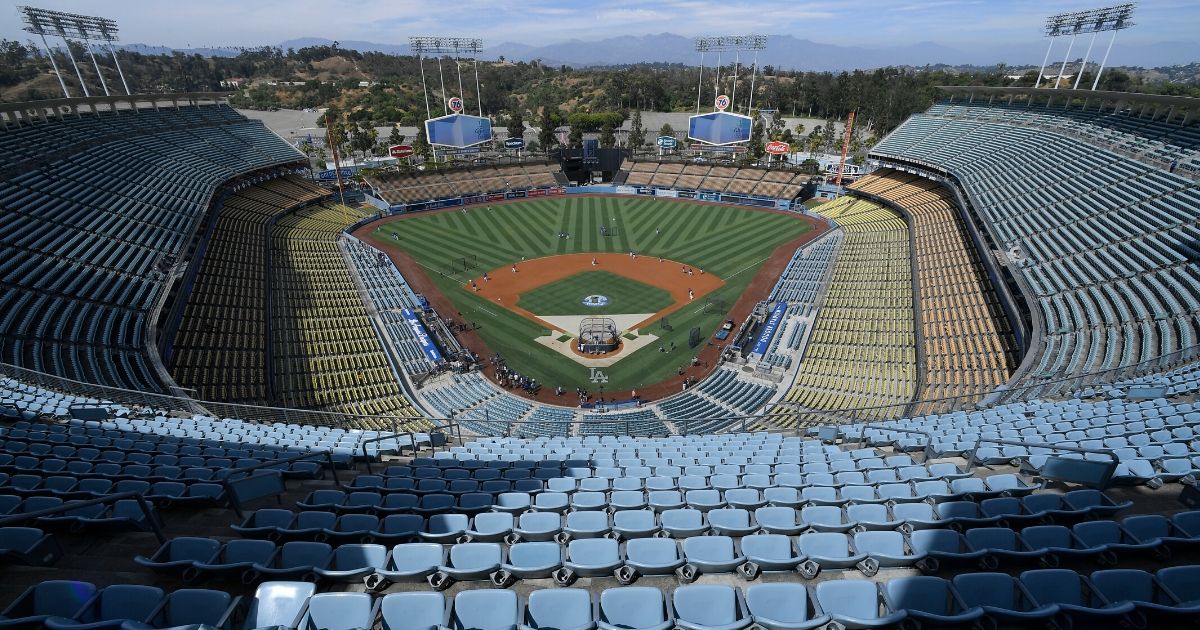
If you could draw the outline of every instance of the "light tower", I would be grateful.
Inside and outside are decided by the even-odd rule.
[[[81,42],[91,59],[105,95],[111,95],[92,46],[101,43],[107,46],[127,96],[130,91],[112,44],[117,40],[118,27],[115,21],[107,18],[55,11],[20,5],[17,9],[21,15],[25,31],[39,36],[66,99],[71,97],[46,36],[51,35],[62,39],[69,58],[79,80],[81,89],[86,98],[90,93],[77,64],[71,49],[71,42]]]
[[[1111,31],[1112,35],[1105,54],[1101,62],[1091,89],[1095,90],[1112,49],[1117,31],[1126,29],[1133,25],[1131,18],[1135,6],[1134,2],[1096,9],[1058,14],[1046,18],[1045,34],[1050,40],[1034,88],[1039,87],[1052,49],[1057,38],[1061,36],[1070,35],[1071,39],[1053,89],[1057,89],[1069,60],[1075,39],[1079,34],[1092,34],[1088,48],[1076,77],[1073,89],[1078,88],[1097,36],[1101,32]]]

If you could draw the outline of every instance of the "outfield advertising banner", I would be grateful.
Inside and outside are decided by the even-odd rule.
[[[411,309],[405,308],[401,310],[402,316],[406,321],[423,353],[429,361],[437,363],[442,361],[442,356],[439,351],[430,338],[423,324]]]
[[[638,193],[637,189],[632,186],[617,186],[614,191],[618,194],[629,195],[633,195]]]
[[[760,331],[755,345],[752,352],[761,355],[765,355],[772,339],[777,332],[783,320],[787,307],[786,303],[779,303],[773,310]]]
[[[676,191],[672,189],[655,189],[655,196],[659,197],[674,198],[679,197]]]

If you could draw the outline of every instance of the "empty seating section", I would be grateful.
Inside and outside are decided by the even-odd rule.
[[[776,169],[772,170],[748,167],[709,166],[704,164],[648,161],[632,162],[625,161],[621,168],[627,170],[626,185],[701,191],[721,192],[786,199],[792,199],[800,192],[799,188],[808,182],[809,175]]]
[[[432,200],[505,191],[552,187],[558,185],[555,174],[561,170],[556,162],[528,162],[521,164],[392,173],[383,173],[367,178],[377,196],[393,204],[419,203]]]
[[[859,180],[851,187],[889,200],[904,209],[912,222],[917,267],[924,367],[922,386],[912,413],[944,412],[978,400],[1006,382],[1016,366],[1012,333],[976,252],[947,191],[933,181],[887,169],[882,169]]]
[[[898,214],[875,203],[861,199],[845,198],[817,207],[816,211],[837,223],[845,233],[827,293],[812,330],[796,380],[786,399],[807,410],[834,412],[871,407],[875,408],[848,414],[854,417],[881,418],[899,416],[913,397],[916,384],[916,356],[908,227]],[[778,422],[794,425],[795,421],[784,418]]]
[[[198,399],[262,405],[268,402],[266,383],[266,301],[268,269],[266,263],[266,233],[271,220],[291,208],[316,201],[327,195],[325,190],[291,176],[248,186],[228,196],[217,209],[217,225],[207,242],[196,278],[188,295],[183,317],[173,344],[171,367],[174,378],[182,386],[195,389]]]
[[[255,121],[249,121],[225,105],[86,113],[0,130],[5,166],[0,192],[0,360],[81,381],[148,391],[161,391],[161,385],[144,353],[148,314],[167,285],[164,275],[185,253],[218,185],[236,175],[259,169],[293,164],[304,157]]]
[[[915,115],[890,134],[873,150],[876,157],[912,160],[936,166],[954,176],[1002,249],[1017,251],[1013,272],[1023,277],[1041,317],[1043,346],[1032,350],[1024,381],[1038,382],[1121,368],[1166,357],[1168,363],[1183,358],[1171,355],[1197,344],[1197,318],[1200,314],[1200,277],[1190,249],[1198,235],[1194,225],[1194,209],[1200,206],[1200,193],[1192,182],[1106,150],[1103,144],[1028,126],[1029,117],[1061,117],[1063,126],[1078,127],[1073,119],[1051,109],[1032,111],[974,106],[971,119],[943,117],[944,108],[936,106],[927,113]],[[1069,386],[1051,384],[1044,390],[1048,395]]]
[[[366,291],[365,297],[374,306],[370,313],[378,328],[385,349],[399,353],[398,360],[408,374],[417,375],[428,373],[434,366],[425,355],[416,339],[415,335],[401,313],[405,307],[419,313],[421,306],[415,293],[387,255],[352,236],[346,235],[340,242],[348,256],[354,272],[358,277]]]
[[[727,369],[719,369],[687,392],[660,402],[656,406],[666,417],[671,418],[678,433],[687,434],[712,433],[726,429],[735,424],[737,416],[748,416],[764,405],[776,389],[774,384],[768,385],[764,382],[741,377],[738,371]]]
[[[415,412],[403,395],[345,261],[340,254],[336,239],[343,229],[366,216],[359,211],[336,204],[303,207],[276,220],[270,232],[271,298],[270,316],[271,372],[274,399],[283,405],[365,415],[416,416]]]
[[[1178,161],[1177,168],[1195,177],[1200,172],[1200,129],[1186,112],[1180,112],[1171,120],[1173,112],[1168,112],[1166,119],[1158,119],[1159,108],[1155,108],[1151,117],[1103,105],[1091,104],[1087,107],[1035,104],[1020,102],[1010,104],[998,103],[947,102],[934,105],[928,113],[941,117],[974,120],[991,120],[1041,128],[1048,131],[1073,135],[1098,146],[1113,146],[1136,159],[1156,162],[1161,167],[1169,168],[1173,161]]]
[[[829,232],[818,240],[796,250],[768,297],[768,301],[788,304],[783,322],[760,362],[772,368],[790,369],[803,353],[830,279],[835,259],[843,238],[843,232],[835,230]]]

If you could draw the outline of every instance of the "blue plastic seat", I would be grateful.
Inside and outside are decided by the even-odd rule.
[[[671,596],[677,626],[685,630],[738,630],[749,626],[753,621],[739,590],[725,585],[691,585],[678,587]]]
[[[425,520],[422,516],[414,514],[392,514],[383,518],[380,525],[380,530],[371,534],[375,541],[387,544],[397,544],[418,539],[425,528]]]
[[[1024,528],[1020,535],[1027,549],[1043,554],[1039,561],[1043,566],[1054,568],[1062,558],[1078,558],[1095,557],[1104,552],[1103,546],[1097,547],[1088,547],[1075,537],[1069,528],[1059,525],[1042,525]]]
[[[435,514],[430,516],[426,522],[424,531],[420,532],[420,536],[424,541],[446,543],[452,542],[465,535],[469,527],[470,517],[465,514],[456,513],[454,514]]]
[[[904,611],[894,611],[888,607],[875,583],[867,580],[833,580],[818,583],[815,588],[815,598],[822,610],[835,622],[847,628],[870,628],[891,626],[899,623],[908,617]]]
[[[924,554],[915,552],[907,545],[904,535],[897,531],[862,531],[854,534],[853,541],[854,547],[858,552],[867,554],[867,560],[860,564],[860,569],[870,578],[880,567],[911,567],[924,558]]]
[[[370,575],[384,568],[387,562],[388,550],[385,546],[377,544],[349,544],[340,546],[335,549],[327,567],[315,569],[316,575],[323,579],[335,582],[357,582]]]
[[[770,630],[809,630],[823,626],[831,620],[820,610],[810,592],[802,583],[780,583],[754,584],[745,590],[745,601],[749,612],[753,617],[754,623]]]
[[[943,565],[958,566],[982,563],[987,556],[987,551],[974,549],[961,533],[947,529],[923,529],[912,531],[909,537],[909,544],[913,554],[925,556],[916,565],[923,571],[931,573],[938,571]]]
[[[835,506],[810,505],[800,509],[800,523],[805,528],[820,532],[844,532],[853,528],[856,524],[846,519],[842,508]]]
[[[192,567],[195,562],[206,563],[212,560],[220,553],[222,545],[219,541],[209,538],[181,537],[171,539],[148,558],[141,555],[135,557],[134,562],[141,566],[148,568],[157,572],[180,572]]]
[[[562,530],[562,518],[557,512],[525,512],[519,518],[513,533],[514,540],[529,541],[544,541],[553,540]]]
[[[353,630],[372,627],[374,620],[371,596],[367,593],[347,592],[314,594],[308,601],[305,617],[300,626],[302,628],[314,628],[324,630]]]
[[[618,490],[612,492],[609,498],[608,506],[614,511],[633,510],[637,510],[646,507],[647,503],[645,494],[639,490],[635,491],[627,490]]]
[[[978,620],[985,614],[981,606],[967,606],[950,582],[941,578],[929,576],[906,576],[890,579],[882,588],[883,597],[891,610],[903,610],[908,617],[926,625],[935,627],[950,626],[965,626]]]
[[[515,592],[503,589],[479,589],[460,592],[454,598],[448,627],[452,630],[510,630],[521,622],[518,597]]]
[[[563,547],[555,542],[541,541],[543,542],[523,542],[514,544],[509,547],[507,561],[501,565],[501,570],[492,580],[499,586],[505,586],[513,579],[549,578],[564,565]]]
[[[57,616],[48,617],[45,621],[45,626],[54,630],[74,629],[79,630],[90,630],[104,628],[116,628],[126,621],[143,622],[149,618],[164,598],[163,590],[155,587],[125,584],[116,584],[103,589],[71,617]]]
[[[563,513],[570,505],[572,495],[568,495],[564,493],[548,492],[543,492],[536,495],[532,506],[533,510]]]
[[[281,529],[287,529],[296,516],[292,511],[284,509],[260,509],[251,513],[242,523],[232,525],[231,528],[241,536],[253,538],[266,538]]]
[[[404,543],[392,548],[382,568],[375,572],[376,578],[367,582],[369,588],[373,590],[386,587],[386,582],[397,582],[409,580],[422,580],[436,572],[439,567],[445,564],[445,551],[441,544],[434,543]]]
[[[752,578],[760,571],[770,572],[794,570],[804,559],[803,555],[798,554],[791,540],[788,536],[780,534],[763,534],[741,538],[741,551],[747,562],[739,569],[744,576]]]
[[[430,628],[443,627],[449,623],[444,594],[437,592],[402,592],[385,595],[377,601],[378,616],[383,630],[430,630]]]
[[[870,530],[891,530],[900,525],[899,521],[892,520],[889,516],[887,506],[881,504],[865,503],[863,504],[854,504],[846,506],[846,515],[849,520],[857,524],[857,529]],[[931,507],[924,503],[911,505],[920,505]]]
[[[968,530],[964,535],[968,543],[975,549],[985,551],[989,556],[1010,562],[1038,562],[1045,555],[1042,551],[1029,549],[1014,530],[1006,527],[982,527]]]
[[[1108,601],[1118,604],[1131,601],[1139,611],[1152,617],[1163,618],[1178,615],[1193,617],[1200,612],[1200,600],[1186,602],[1156,576],[1144,571],[1132,569],[1111,569],[1092,572],[1088,579],[1098,592]],[[1197,567],[1174,567],[1185,569],[1194,569]]]
[[[1069,616],[1077,622],[1093,624],[1114,624],[1134,610],[1134,604],[1128,601],[1118,604],[1109,601],[1085,579],[1074,571],[1065,569],[1038,569],[1021,573],[1019,579],[1038,603],[1056,605],[1060,612]]]
[[[723,507],[725,503],[721,495],[720,491],[712,489],[698,489],[694,490],[688,490],[685,494],[685,499],[689,508],[695,509],[704,512]]]
[[[759,507],[755,512],[755,519],[762,531],[778,534],[794,535],[801,532],[806,527],[797,522],[797,511],[790,507],[777,506]]]
[[[605,536],[611,531],[611,526],[608,513],[604,511],[577,511],[567,513],[563,532],[573,538],[593,538]]]
[[[1148,551],[1159,557],[1166,557],[1161,540],[1152,540],[1144,542],[1137,540],[1115,521],[1103,520],[1079,522],[1072,527],[1072,533],[1085,547],[1103,549],[1110,561],[1115,561],[1119,555],[1141,555]]]
[[[253,574],[253,579],[274,578],[285,580],[301,580],[313,576],[317,568],[327,568],[332,555],[332,547],[324,543],[301,541],[285,542],[266,563],[255,563],[245,575],[246,582]]]
[[[648,492],[648,506],[656,512],[663,512],[669,510],[685,508],[686,504],[682,492],[677,490],[652,490]]]
[[[700,573],[726,573],[734,571],[745,562],[745,557],[741,555],[733,539],[728,536],[699,536],[686,538],[682,542],[682,548],[687,564],[679,570],[680,578],[686,581],[693,579]]]
[[[455,581],[488,579],[491,574],[499,569],[503,561],[503,547],[497,543],[459,543],[450,547],[448,555],[448,563],[439,567],[437,572],[427,578],[430,585],[440,590],[448,587]]]
[[[327,541],[334,545],[357,542],[367,538],[380,529],[380,518],[370,514],[356,514],[352,513],[339,516],[335,522],[333,528],[326,528],[322,530],[322,540]]]
[[[567,556],[563,570],[555,574],[555,580],[563,584],[568,584],[576,577],[588,577],[611,576],[622,563],[618,541],[607,538],[573,539],[567,546]]]
[[[505,512],[484,512],[474,516],[471,529],[464,534],[472,542],[491,542],[500,541],[512,533],[516,520],[513,514]]]
[[[1093,517],[1110,516],[1131,506],[1133,501],[1115,502],[1101,491],[1090,489],[1069,491],[1063,495],[1063,501],[1074,510],[1087,510]]]
[[[179,589],[170,593],[144,623],[125,622],[121,626],[123,630],[150,630],[154,628],[176,628],[186,626],[206,626],[222,630],[233,630],[233,623],[242,601],[241,597],[233,597],[224,591],[203,589]]]
[[[249,606],[243,626],[244,630],[251,630],[259,628],[276,628],[294,630],[299,627],[302,620],[306,603],[315,591],[315,585],[307,582],[288,582],[275,581],[259,584]]]
[[[746,536],[758,531],[759,527],[748,510],[733,508],[719,508],[708,512],[707,516],[710,529],[717,534],[731,536]]]
[[[661,521],[662,529],[673,537],[678,538],[684,538],[703,535],[710,530],[701,511],[691,508],[665,510],[661,515]]]
[[[655,535],[661,529],[656,514],[651,510],[622,510],[614,513],[612,531],[625,539],[643,538]]]
[[[183,577],[185,581],[205,577],[223,577],[233,575],[239,575],[248,570],[252,570],[255,564],[266,564],[278,549],[274,542],[265,540],[231,540],[222,546],[220,552],[214,557],[206,562],[194,561],[189,569],[185,567]]]
[[[781,484],[780,486],[763,489],[762,492],[763,499],[770,505],[776,507],[785,507],[796,508],[802,505],[804,501],[799,490],[795,487],[785,486]]]
[[[586,589],[564,588],[562,589],[545,589],[533,591],[528,597],[521,629],[536,630],[589,630],[595,626],[591,596]]]
[[[600,630],[667,630],[675,626],[675,620],[671,608],[667,606],[661,589],[648,587],[622,587],[606,589],[600,593],[597,620],[597,625]]]
[[[1170,591],[1173,596],[1184,606],[1189,607],[1200,605],[1200,566],[1192,565],[1163,568],[1155,574],[1163,588]]]
[[[97,594],[96,587],[92,583],[64,580],[43,581],[28,588],[0,613],[0,628],[20,628],[41,626],[47,618],[54,616],[73,620]]]

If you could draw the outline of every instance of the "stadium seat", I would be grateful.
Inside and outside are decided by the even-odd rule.
[[[753,621],[739,590],[725,585],[689,585],[676,588],[671,597],[677,626],[686,630],[738,630],[749,626]]]
[[[662,589],[647,587],[621,587],[605,589],[600,593],[597,618],[597,625],[600,630],[667,630],[676,624],[671,607],[667,606]]]
[[[383,630],[428,630],[428,628],[448,626],[449,621],[444,594],[438,592],[401,592],[386,595],[378,599],[376,604],[377,616],[380,620]]]

